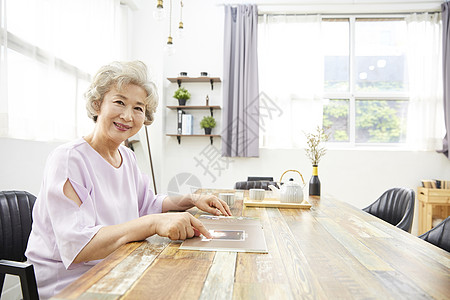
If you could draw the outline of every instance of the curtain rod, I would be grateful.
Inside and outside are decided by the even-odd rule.
[[[290,3],[279,3],[216,3],[215,6],[224,6],[228,5],[234,7],[239,5],[252,4],[257,5],[258,11],[258,15],[268,14],[273,15],[356,15],[376,15],[381,14],[386,15],[395,14],[408,15],[416,13],[436,13],[441,12],[441,6],[442,2],[424,3],[409,3],[408,5],[396,3],[385,3],[380,6],[373,3],[363,3],[354,5],[346,3],[340,4],[331,4],[316,2],[296,4]]]
[[[317,15],[328,16],[333,15],[331,16],[342,15],[350,16],[365,15],[404,15],[402,16],[414,14],[435,13],[440,13],[442,10],[435,8],[436,9],[423,10],[425,9],[414,11],[407,11],[385,12],[362,12],[358,13],[352,12],[353,13],[339,12],[333,13],[329,12],[325,13],[317,12],[313,13],[307,12],[288,12],[284,13],[280,12],[271,12],[267,8],[261,9],[258,6],[258,16],[267,15],[278,16],[276,15],[285,16],[300,16],[302,15],[306,16]],[[227,5],[235,7],[241,4],[216,4],[216,6],[223,6]]]
[[[377,13],[282,13],[274,12],[276,13],[264,12],[258,12],[258,16],[270,15],[271,16],[318,16],[316,15],[325,16],[386,16],[388,15],[393,17],[398,16],[403,16],[415,14],[421,14],[428,13],[432,14],[437,13],[441,13],[441,11],[423,11],[419,12],[399,12],[381,13],[383,12]]]
[[[309,2],[304,2],[298,3],[292,2],[286,1],[288,2],[279,2],[275,1],[272,3],[258,3],[258,1],[250,2],[244,2],[226,3],[225,1],[221,3],[217,3],[214,5],[218,6],[222,6],[229,5],[233,6],[240,5],[254,4],[260,6],[287,6],[300,5],[300,6],[309,5],[355,5],[354,3],[350,2],[346,3],[339,3],[337,4],[333,2],[332,3],[326,2],[317,2],[317,0],[312,0]],[[382,5],[388,3],[388,6],[389,2],[378,3],[374,2],[364,2],[366,3],[355,4],[357,5]],[[445,2],[449,2],[450,0],[436,0],[431,3],[437,3],[439,4]],[[394,2],[389,4],[399,4],[398,2]],[[413,2],[408,4],[418,4]],[[426,3],[424,4],[430,5],[430,3]],[[405,3],[400,3],[400,4],[404,4]],[[123,1],[125,0],[120,0]]]

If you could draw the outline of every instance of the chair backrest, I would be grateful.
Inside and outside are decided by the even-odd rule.
[[[450,252],[450,217],[447,217],[445,220],[440,223],[435,227],[423,234],[418,237],[436,246],[449,252]]]
[[[275,185],[276,187],[276,182],[270,181],[241,181],[235,183],[234,188],[235,189],[247,190],[255,188],[260,189],[269,190],[268,186],[271,185]]]
[[[12,260],[21,262],[26,260],[25,253],[32,224],[32,211],[36,198],[34,195],[24,191],[0,191],[0,259]]]
[[[247,179],[247,181],[274,181],[273,178],[274,177],[265,177],[253,176],[249,176]]]
[[[407,232],[411,232],[412,220],[413,222],[414,208],[415,194],[412,189],[402,188],[392,188],[383,193],[376,201],[369,206],[363,209],[365,211]]]

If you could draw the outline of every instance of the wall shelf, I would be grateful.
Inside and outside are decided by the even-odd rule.
[[[213,110],[215,109],[219,110],[222,108],[219,106],[212,106],[207,105],[203,106],[165,106],[168,108],[172,110],[190,110],[188,109],[197,110],[208,110],[209,108],[211,116],[213,116]],[[178,141],[178,144],[181,144],[181,137],[210,137],[211,145],[213,144],[213,137],[220,137],[220,135],[216,135],[196,134],[189,135],[177,134],[166,134],[166,136],[176,136]]]
[[[213,82],[221,82],[221,79],[218,77],[212,77],[204,76],[200,77],[196,77],[178,76],[180,77],[166,78],[172,83],[177,83],[180,88],[182,82],[192,83],[197,82],[210,82],[212,91],[213,87]],[[177,118],[179,115],[180,110],[183,114],[185,110],[209,110],[212,117],[214,108],[215,109],[220,111],[221,107],[217,105],[185,105],[183,106],[177,105],[175,106],[165,106],[169,109],[177,111]],[[181,137],[210,137],[211,146],[213,143],[213,137],[220,137],[220,135],[212,134],[198,134],[186,135],[180,134],[179,126],[178,125],[176,134],[166,134],[166,136],[173,136],[177,138],[179,144],[181,144]],[[208,97],[205,103],[209,104]]]
[[[197,109],[195,110],[209,109],[212,117],[213,115],[213,110],[215,109],[219,110],[222,108],[219,106],[208,106],[204,105],[206,106],[167,106],[167,108],[174,110],[180,110]]]
[[[201,77],[187,77],[183,76],[179,77],[167,78],[170,82],[175,83],[177,83],[180,88],[182,82],[210,82],[211,86],[211,90],[213,90],[213,86],[214,82],[221,82],[221,79],[218,77],[205,77],[207,76]]]
[[[184,135],[180,134],[166,134],[166,136],[176,136],[179,144],[181,143],[181,137],[210,137],[211,145],[213,144],[213,138],[216,137],[220,137],[220,135],[210,134],[211,135],[201,134]]]

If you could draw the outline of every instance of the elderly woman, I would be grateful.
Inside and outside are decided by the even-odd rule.
[[[26,253],[29,262],[34,264],[40,297],[45,299],[54,295],[116,249],[129,242],[143,240],[155,234],[175,240],[190,238],[200,234],[210,237],[209,233],[200,221],[187,212],[171,213],[165,212],[176,210],[185,210],[194,206],[214,214],[232,215],[226,203],[214,196],[202,195],[169,196],[163,195],[155,195],[150,188],[150,180],[138,170],[134,153],[122,145],[124,141],[134,135],[145,125],[152,124],[157,104],[155,85],[147,80],[147,71],[143,62],[135,62],[115,62],[100,69],[86,93],[88,115],[95,121],[95,127],[92,133],[78,140],[61,146],[54,150],[48,159],[40,192],[33,210],[33,224]]]

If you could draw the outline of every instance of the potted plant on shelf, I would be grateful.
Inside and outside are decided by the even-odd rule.
[[[174,98],[178,99],[179,105],[181,106],[185,106],[188,99],[190,99],[191,95],[185,88],[181,87],[175,91],[175,92],[173,96]]]
[[[201,128],[205,129],[205,134],[207,135],[211,134],[211,130],[216,126],[216,122],[214,118],[215,117],[209,116],[204,116],[200,123]]]
[[[326,153],[326,148],[321,144],[327,141],[329,137],[321,127],[317,127],[315,133],[305,133],[307,141],[307,148],[305,149],[307,157],[310,159],[313,167],[313,171],[312,176],[309,183],[309,196],[320,196],[320,191],[321,187],[320,185],[320,181],[318,177],[318,164],[320,160]]]

